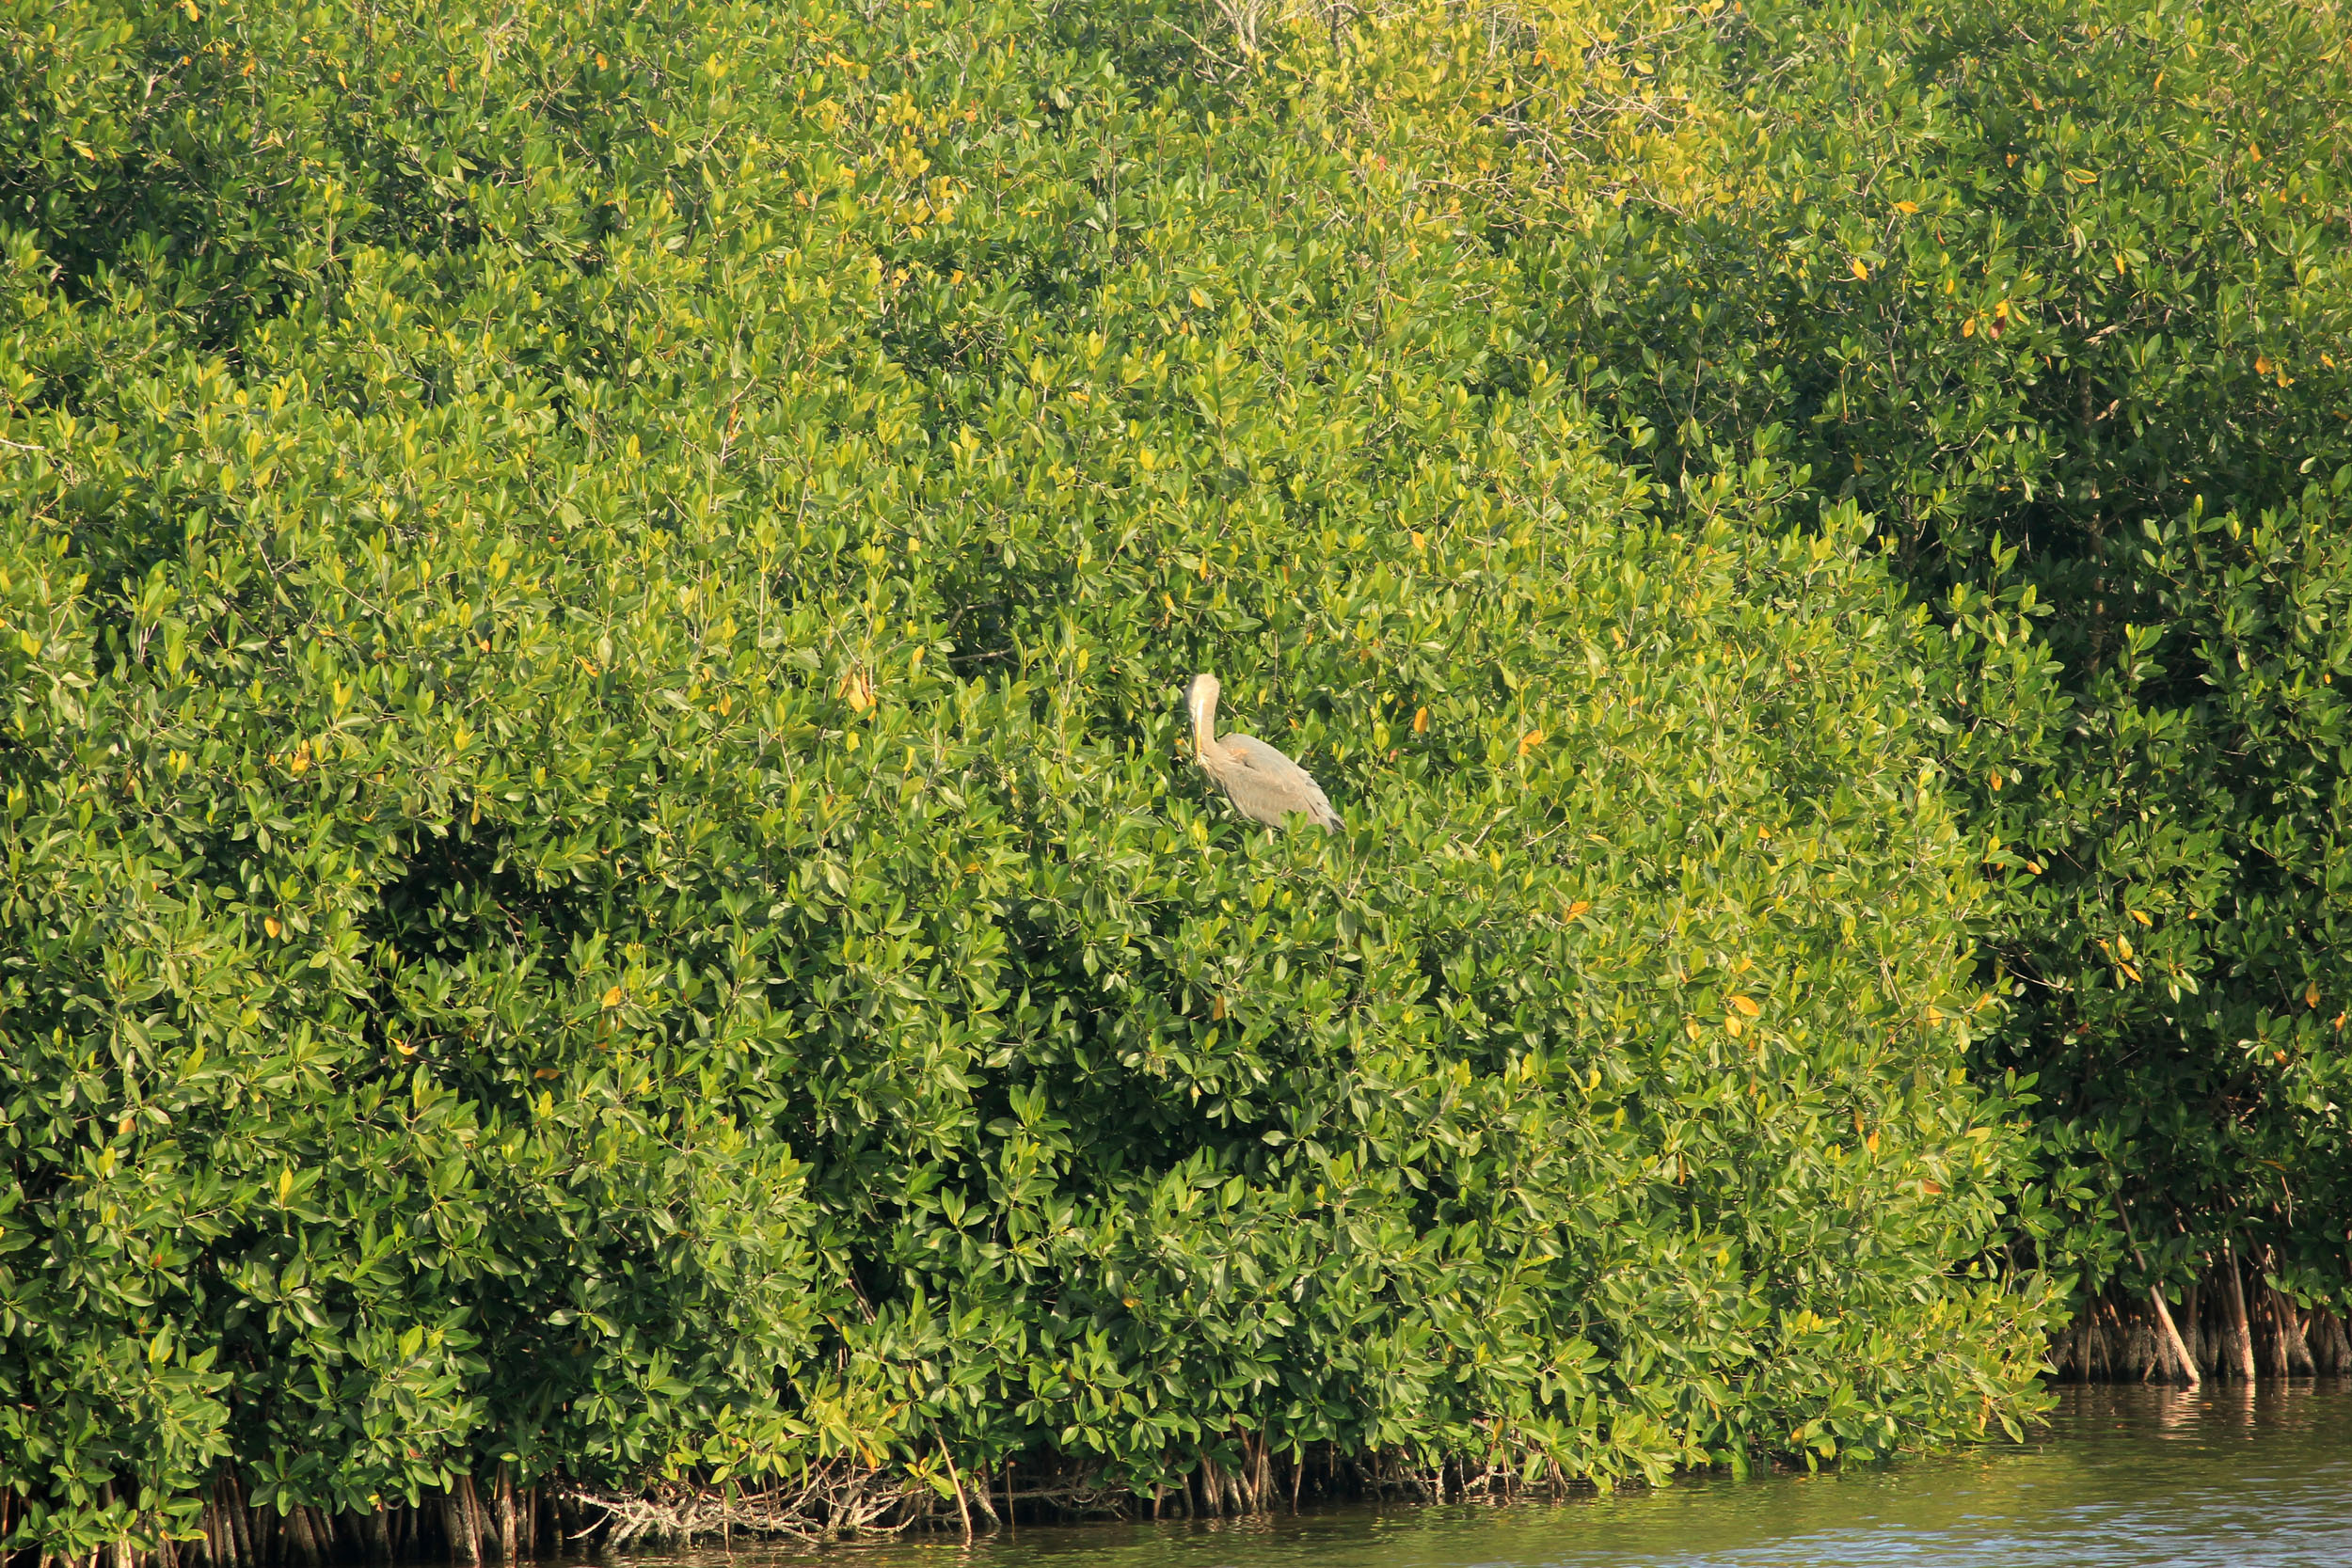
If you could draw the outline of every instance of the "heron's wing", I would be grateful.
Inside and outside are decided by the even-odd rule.
[[[1247,735],[1226,735],[1217,741],[1234,766],[1219,770],[1219,778],[1238,811],[1256,820],[1279,826],[1289,813],[1302,813],[1327,830],[1340,827],[1340,820],[1324,791],[1301,767],[1274,747]]]

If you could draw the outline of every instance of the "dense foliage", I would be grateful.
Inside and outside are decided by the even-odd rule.
[[[1577,200],[1575,229],[1513,249],[1567,300],[1549,339],[1670,475],[1708,472],[1767,431],[1810,470],[1810,493],[1873,515],[1894,561],[1951,637],[1942,753],[1994,886],[1985,953],[2014,1011],[1983,1043],[1982,1069],[2037,1073],[2049,1226],[2017,1241],[2083,1282],[2186,1282],[2236,1256],[2307,1300],[2344,1303],[2352,1153],[2341,1107],[2352,1100],[2352,718],[2339,678],[2352,678],[2352,65],[2340,5],[2074,0],[2062,5],[1816,5],[1683,12],[1652,41],[1663,132],[1611,141],[1620,201]]]
[[[1663,480],[1674,517],[1686,483],[1775,451],[1812,505],[1862,507],[1895,568],[1937,615],[1948,657],[1931,662],[1947,778],[1992,882],[1980,952],[2010,1015],[1980,1038],[1979,1071],[2037,1076],[2039,1180],[2022,1197],[2012,1245],[2095,1292],[2160,1281],[2176,1290],[2241,1262],[2307,1304],[2346,1305],[2348,1024],[2346,677],[2352,584],[2344,515],[2352,494],[2352,217],[2347,19],[2341,5],[2071,0],[2061,6],[1706,3],[1595,18],[1550,8],[1395,12],[1368,47],[1332,51],[1302,32],[1317,91],[1354,99],[1363,146],[1412,165],[1546,296],[1538,347],[1607,420],[1615,454]]]
[[[0,89],[0,644],[9,705],[0,749],[0,1474],[11,1542],[72,1558],[212,1525],[221,1475],[265,1509],[361,1515],[482,1477],[754,1481],[829,1465],[893,1468],[949,1491],[1011,1465],[1083,1466],[1147,1494],[1196,1466],[1308,1452],[1605,1481],[1769,1453],[1871,1453],[1980,1433],[2031,1410],[2046,1294],[1992,1266],[2026,1148],[2020,1090],[1961,1069],[1996,1011],[1966,937],[1984,886],[1934,762],[1944,633],[1885,569],[1852,507],[1819,511],[1768,437],[1677,488],[1671,527],[1544,342],[1562,330],[1554,289],[1411,156],[1361,142],[1368,95],[1314,62],[1334,31],[1199,34],[1195,11],[927,3],[874,16],[801,6],[13,6]],[[1273,834],[1236,820],[1184,761],[1172,697],[1196,668],[1225,676],[1231,715],[1308,763],[1343,812],[1344,833]],[[1443,52],[1369,24],[1338,46],[1444,97]]]

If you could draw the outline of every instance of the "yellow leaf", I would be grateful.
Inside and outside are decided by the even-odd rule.
[[[2132,917],[2144,927],[2153,927],[2153,918],[2143,911],[2135,909],[2129,911]]]
[[[1990,787],[1996,792],[2002,788],[2004,782],[2000,772],[1994,771],[1989,775]]]
[[[403,1056],[413,1056],[416,1053],[417,1048],[412,1044],[405,1040],[394,1040],[393,1045],[395,1050]]]
[[[1412,546],[1418,551],[1425,550],[1425,537],[1423,533],[1418,531],[1412,531],[1410,536]]]
[[[2123,276],[2126,271],[2126,261],[2122,255],[2119,254],[2114,257],[2115,270],[2119,276]]]
[[[1196,308],[1206,309],[1210,306],[1210,299],[1199,287],[1195,286],[1188,290],[1189,300]]]
[[[543,1081],[551,1080],[561,1076],[560,1069],[542,1068],[534,1071],[533,1076],[534,1080]]]
[[[1536,747],[1543,743],[1546,737],[1546,733],[1538,729],[1530,731],[1521,736],[1518,744],[1518,754],[1523,756]]]
[[[282,927],[279,922],[274,917],[267,917],[264,922],[264,928],[267,935],[274,939],[281,935]]]
[[[1906,214],[1913,214],[1917,213],[1919,209],[1916,203],[1907,200],[1895,203],[1895,211]]]
[[[602,1006],[607,1008],[613,1008],[618,1006],[624,999],[625,994],[623,989],[616,985],[607,990],[601,999]]]
[[[2255,363],[2255,369],[2258,374],[2268,375],[2273,368],[2272,363],[2266,356],[2258,355]]]
[[[1076,671],[1082,673],[1086,670],[1089,661],[1089,651],[1086,646],[1081,646],[1076,650],[1073,662]]]
[[[1977,320],[1973,316],[1964,322],[1962,330],[1963,338],[1970,338],[1975,335],[1977,328]]]
[[[1729,1000],[1729,1005],[1749,1018],[1755,1018],[1760,1016],[1760,1007],[1755,1001],[1743,995],[1734,995]]]
[[[1428,726],[1428,709],[1424,706],[1417,708],[1411,726],[1413,733],[1417,735],[1426,734]]]
[[[1211,1015],[1213,1020],[1221,1020],[1225,1018],[1227,1010],[1224,998],[1219,995],[1213,998]]]
[[[1586,912],[1592,907],[1588,900],[1577,900],[1568,907],[1567,917],[1573,919]]]
[[[1863,260],[1857,257],[1852,260],[1851,263],[1852,274],[1857,279],[1867,280],[1870,275],[1868,267]]]
[[[1745,1026],[1741,1019],[1737,1014],[1730,1014],[1725,1017],[1724,1025],[1727,1034],[1734,1038],[1740,1037]]]
[[[2304,997],[2308,1007],[2315,1009],[2320,1003],[2320,992],[2315,981],[2309,983]]]
[[[310,764],[310,753],[307,741],[298,745],[290,762],[291,771],[297,775],[306,771]]]

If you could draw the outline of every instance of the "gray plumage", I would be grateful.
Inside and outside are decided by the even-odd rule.
[[[1289,814],[1300,813],[1327,831],[1337,830],[1342,822],[1320,786],[1304,769],[1274,747],[1247,735],[1216,736],[1213,721],[1221,686],[1214,675],[1203,673],[1195,675],[1185,689],[1185,704],[1192,721],[1195,760],[1225,792],[1234,807],[1242,816],[1262,823],[1281,827]]]

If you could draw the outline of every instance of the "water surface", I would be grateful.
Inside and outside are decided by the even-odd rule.
[[[2065,1390],[2048,1429],[2025,1444],[1840,1473],[1686,1481],[1663,1488],[1550,1505],[1328,1508],[1250,1520],[1024,1527],[1015,1537],[923,1538],[803,1555],[734,1553],[737,1568],[827,1561],[838,1568],[1994,1568],[1997,1565],[2352,1565],[2352,1388],[2331,1382],[2185,1394],[2141,1388]],[[727,1560],[703,1553],[688,1559],[636,1560],[716,1568]]]

